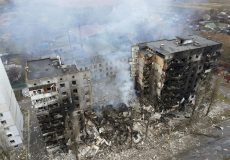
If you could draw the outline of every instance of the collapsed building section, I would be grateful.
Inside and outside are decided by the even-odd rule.
[[[75,65],[67,66],[68,65],[63,65],[60,57],[56,57],[52,58],[47,58],[41,59],[31,60],[27,62],[26,73],[26,78],[30,96],[31,97],[32,105],[36,110],[37,119],[38,119],[43,136],[44,140],[46,143],[48,151],[61,150],[66,150],[66,144],[68,139],[65,134],[67,126],[68,126],[67,122],[69,122],[68,117],[72,117],[77,112],[90,108],[92,104],[90,75],[89,71],[79,71]],[[77,123],[79,122],[72,122],[72,124]]]
[[[196,89],[197,89],[197,82],[208,75],[216,66],[222,44],[196,35],[192,35],[190,36],[180,37],[170,40],[162,40],[142,43],[132,46],[131,74],[135,81],[135,85],[137,93],[143,101],[145,103],[149,103],[155,106],[158,111],[174,108],[184,109],[183,108],[186,104],[194,102]]]

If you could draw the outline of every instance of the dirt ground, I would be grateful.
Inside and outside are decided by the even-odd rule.
[[[223,67],[224,66],[230,70],[230,35],[225,34],[221,33],[206,32],[202,32],[204,33],[200,33],[205,37],[208,37],[219,42],[223,43],[223,49],[222,47],[223,51],[220,59],[220,63]]]

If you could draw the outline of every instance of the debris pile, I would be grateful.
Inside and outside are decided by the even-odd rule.
[[[129,146],[132,142],[136,143],[140,143],[141,137],[139,131],[135,130],[133,126],[132,109],[128,107],[123,103],[116,106],[108,105],[104,107],[98,112],[91,111],[87,111],[84,113],[85,117],[85,127],[80,137],[82,145],[80,143],[79,152],[80,153],[79,157],[88,157],[86,158],[92,157],[96,154],[103,148],[108,148],[112,149],[113,147],[120,146]]]
[[[186,119],[186,116],[182,114],[168,112],[162,113],[155,112],[154,108],[151,105],[147,106],[142,106],[140,110],[136,111],[132,108],[122,103],[116,106],[108,105],[99,109],[90,110],[84,111],[84,129],[80,132],[79,139],[77,143],[78,147],[78,157],[81,159],[86,159],[98,157],[103,157],[107,155],[112,152],[117,153],[133,148],[142,148],[147,145],[149,145],[148,141],[155,141],[155,138],[170,131],[180,124],[182,119]]]

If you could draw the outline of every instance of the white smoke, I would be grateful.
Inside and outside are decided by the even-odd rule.
[[[133,83],[130,78],[129,63],[122,63],[117,65],[119,57],[125,57],[129,58],[131,54],[130,51],[131,45],[140,42],[172,37],[189,32],[188,21],[189,17],[193,15],[194,11],[192,10],[174,7],[178,1],[172,0],[13,0],[8,10],[1,14],[1,22],[0,31],[1,41],[7,44],[9,52],[20,52],[38,55],[49,55],[55,51],[51,49],[57,47],[63,47],[65,51],[60,52],[66,61],[72,63],[75,58],[81,57],[89,58],[95,54],[103,54],[104,58],[109,61],[115,66],[119,66],[117,72],[116,85],[112,84],[109,88],[110,92],[119,92],[123,102],[127,103],[129,100],[129,95],[134,95],[133,87]]]

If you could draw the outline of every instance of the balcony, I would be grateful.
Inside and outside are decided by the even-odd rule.
[[[53,92],[49,93],[46,93],[35,95],[31,97],[31,101],[34,101],[46,98],[48,98],[53,96],[57,96],[58,94],[58,92]]]

